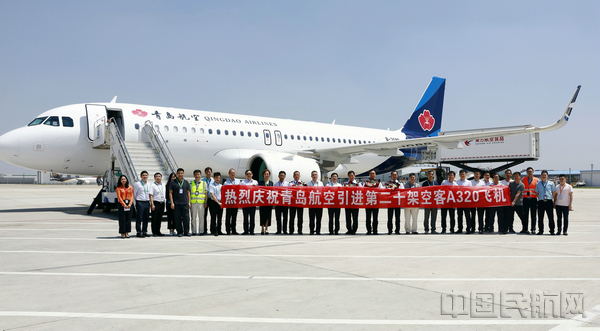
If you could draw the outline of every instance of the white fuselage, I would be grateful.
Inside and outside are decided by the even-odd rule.
[[[142,136],[141,130],[146,121],[151,121],[153,126],[162,134],[178,165],[189,172],[209,166],[215,171],[226,173],[231,168],[237,169],[238,177],[243,177],[243,171],[249,167],[248,160],[258,153],[274,153],[278,156],[293,155],[317,148],[330,148],[405,139],[403,132],[302,121],[161,107],[114,103],[95,103],[113,111],[120,110],[123,118],[122,133],[126,141],[139,141]],[[55,116],[62,120],[59,126],[42,124],[22,127],[9,132],[0,137],[0,156],[4,161],[23,167],[37,170],[84,175],[102,175],[111,165],[110,151],[106,149],[94,149],[88,135],[88,121],[85,104],[75,104],[46,111],[37,118]],[[351,164],[338,163],[328,169],[338,171],[343,178],[347,170],[353,170],[359,175],[389,160],[390,156],[380,156],[373,154],[363,154],[354,157]],[[71,117],[74,123],[72,127],[64,127],[62,117]],[[309,178],[310,173],[302,173],[303,178]],[[399,162],[397,168],[409,165]],[[320,167],[315,161],[315,171]]]

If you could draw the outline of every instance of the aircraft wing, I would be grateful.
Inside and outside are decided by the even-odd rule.
[[[578,86],[566,109],[561,117],[556,123],[542,127],[538,127],[531,125],[527,125],[512,127],[504,127],[472,130],[446,135],[442,132],[437,136],[410,139],[369,144],[355,145],[346,147],[306,150],[299,153],[300,155],[312,157],[316,157],[323,160],[340,160],[342,157],[347,159],[342,163],[353,163],[350,157],[366,153],[389,156],[398,156],[403,155],[400,149],[412,148],[433,147],[437,146],[450,149],[459,149],[464,147],[464,142],[468,140],[501,136],[524,134],[550,131],[558,129],[565,125],[570,118],[571,112],[581,87],[582,86]]]

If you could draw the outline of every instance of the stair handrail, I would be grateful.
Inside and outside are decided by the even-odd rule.
[[[111,143],[111,151],[116,157],[121,169],[121,172],[124,173],[132,184],[140,180],[134,166],[129,153],[126,147],[125,142],[119,130],[116,122],[114,118],[111,118],[109,122],[109,131],[111,135],[112,142]],[[114,144],[118,144],[118,149],[116,152],[113,148]]]
[[[155,129],[151,120],[146,120],[143,130],[150,139],[150,141],[153,147],[159,154],[163,163],[166,165],[170,173],[176,173],[176,170],[179,168],[169,148],[160,131]]]

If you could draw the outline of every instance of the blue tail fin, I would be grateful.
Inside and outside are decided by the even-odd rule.
[[[409,138],[415,138],[431,136],[437,136],[441,128],[445,84],[446,78],[433,77],[429,85],[413,113],[401,130]]]

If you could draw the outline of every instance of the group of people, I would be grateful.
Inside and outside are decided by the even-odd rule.
[[[229,169],[228,179],[221,183],[221,174],[207,167],[203,178],[200,170],[194,170],[194,181],[184,180],[184,168],[170,175],[167,182],[163,183],[161,173],[154,174],[154,183],[148,183],[149,174],[145,171],[140,173],[141,180],[132,185],[124,174],[119,177],[117,187],[119,222],[119,232],[122,238],[128,238],[131,231],[132,209],[135,201],[136,217],[136,238],[148,237],[148,222],[153,236],[165,236],[161,231],[162,219],[166,209],[167,227],[171,235],[184,236],[207,235],[237,235],[237,208],[223,208],[221,197],[222,185],[290,186],[375,187],[393,189],[405,189],[423,186],[447,185],[456,186],[492,186],[505,185],[510,188],[511,206],[476,208],[441,208],[441,232],[436,232],[437,208],[424,208],[424,233],[463,233],[463,219],[466,233],[493,233],[496,218],[499,234],[516,233],[513,227],[515,213],[522,223],[521,234],[535,234],[544,235],[544,214],[548,217],[549,234],[567,234],[569,213],[572,209],[573,193],[572,187],[566,183],[566,175],[559,175],[559,186],[548,180],[548,171],[542,171],[540,180],[533,176],[533,168],[527,168],[527,175],[522,178],[520,172],[505,171],[505,178],[501,180],[499,174],[475,171],[473,180],[467,180],[465,170],[460,170],[458,181],[454,171],[448,172],[448,178],[440,184],[435,180],[433,170],[427,173],[427,179],[421,183],[416,182],[416,175],[411,173],[406,184],[398,181],[398,171],[392,171],[390,182],[375,180],[376,174],[374,170],[370,171],[368,180],[358,181],[353,170],[347,173],[348,180],[342,183],[338,181],[338,174],[333,173],[327,185],[319,180],[317,171],[311,172],[311,180],[307,183],[300,181],[300,171],[294,171],[292,181],[286,181],[286,171],[280,171],[276,182],[270,181],[271,173],[267,168],[261,172],[263,179],[259,182],[253,179],[253,172],[246,169],[244,180],[236,179],[236,169]],[[298,234],[303,234],[303,207],[275,206],[276,234],[294,234],[296,224]],[[417,234],[419,208],[403,208],[405,220],[404,228],[405,234]],[[387,208],[387,234],[400,234],[401,208]],[[273,206],[259,206],[259,222],[261,235],[268,235],[272,220]],[[308,208],[310,235],[320,235],[323,208]],[[254,235],[256,207],[243,207],[243,235]],[[378,208],[366,208],[366,235],[378,235]],[[358,231],[358,208],[345,208],[346,234],[353,235]],[[328,208],[329,235],[339,235],[341,208]],[[225,209],[225,232],[222,232],[222,210]],[[557,217],[557,229],[554,220],[554,209]],[[210,223],[206,222],[210,212]],[[447,217],[450,221],[448,230]]]

